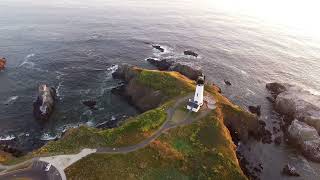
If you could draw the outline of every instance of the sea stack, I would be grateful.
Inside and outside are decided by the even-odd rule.
[[[54,108],[56,97],[56,92],[55,88],[49,87],[47,85],[43,84],[44,85],[40,85],[39,88],[38,92],[39,94],[36,101],[35,101],[33,105],[33,109],[34,117],[38,120],[47,121],[52,113]]]
[[[6,59],[5,58],[1,58],[0,56],[0,70],[3,70],[5,67],[6,63]]]

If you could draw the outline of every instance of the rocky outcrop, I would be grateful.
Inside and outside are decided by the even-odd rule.
[[[299,120],[294,120],[288,129],[288,134],[293,144],[297,144],[300,148],[305,156],[315,161],[320,162],[320,137],[317,131],[314,127],[310,126],[303,122],[297,121]]]
[[[256,114],[259,116],[261,115],[261,106],[259,105],[257,106],[248,106],[248,108],[251,113]]]
[[[320,129],[320,97],[312,94],[310,92],[306,91],[299,87],[294,86],[289,84],[273,83],[266,84],[266,86],[273,96],[274,102],[274,107],[277,112],[284,116],[285,124],[282,129],[287,133],[291,140],[291,144],[297,144],[300,148],[303,154],[310,159],[316,161],[320,162],[320,135],[319,137]]]
[[[159,60],[151,58],[148,58],[147,61],[158,68],[159,70],[164,71],[175,71],[180,73],[192,80],[197,80],[197,78],[203,74],[201,70],[196,69],[184,64],[179,63],[166,59]]]
[[[239,108],[236,108],[232,106],[227,105],[223,105],[222,112],[222,113],[224,117],[224,122],[225,124],[228,128],[233,138],[233,140],[237,145],[238,141],[244,142],[248,142],[249,138],[253,138],[260,141],[261,139],[262,143],[270,143],[272,142],[271,133],[265,129],[266,124],[262,121],[259,121],[258,118],[250,113]]]
[[[164,48],[163,48],[159,45],[152,45],[152,47],[160,51],[160,52],[164,52]]]
[[[19,146],[19,142],[15,141],[15,139],[11,140],[5,141],[0,141],[0,155],[6,153],[11,155],[15,157],[19,157],[25,154],[24,153],[24,152],[18,148]]]
[[[44,121],[48,120],[53,111],[55,105],[56,95],[56,90],[53,88],[46,85],[40,85],[39,87],[37,100],[34,102],[33,107],[33,112],[34,116],[37,120],[41,120]]]
[[[0,70],[3,70],[5,67],[6,63],[6,59],[4,58],[0,58]]]
[[[291,118],[292,119],[297,119],[304,122],[309,125],[315,128],[320,133],[320,97],[312,94],[309,92],[302,89],[298,87],[286,84],[275,83],[271,83],[267,84],[267,88],[275,95],[275,102],[274,104],[275,110],[281,114]]]
[[[184,55],[195,56],[193,57],[198,57],[198,54],[190,50],[186,50],[185,52],[184,50]]]
[[[230,81],[226,80],[224,80],[225,84],[229,86],[231,86],[232,85]]]
[[[123,97],[131,104],[136,107],[139,111],[144,112],[155,108],[159,106],[159,105],[167,100],[166,96],[161,93],[160,91],[156,91],[144,85],[141,85],[138,81],[137,83],[136,77],[138,74],[139,69],[133,66],[126,64],[122,64],[124,65],[120,65],[118,69],[113,75],[114,78],[120,79],[124,81],[124,85],[122,85],[112,90],[112,93],[117,94]]]
[[[173,67],[174,62],[166,59],[160,60],[155,59],[151,58],[148,58],[147,61],[151,64],[157,67],[160,71],[164,71],[169,70],[172,65]]]
[[[296,176],[296,177],[301,175],[297,172],[297,171],[295,167],[294,167],[289,164],[288,164],[283,168],[282,172],[284,175],[291,176]]]
[[[83,104],[88,107],[92,110],[97,110],[96,103],[96,101],[92,100],[85,100],[87,101],[82,101],[82,105]]]
[[[112,73],[113,78],[118,79],[120,79],[126,82],[128,82],[132,79],[138,75],[138,72],[136,71],[134,66],[127,64],[121,64],[121,66],[120,64],[114,73]]]
[[[286,86],[288,86],[287,84],[283,84],[275,82],[274,83],[270,83],[266,84],[266,87],[272,94],[277,96],[279,94],[287,90]]]

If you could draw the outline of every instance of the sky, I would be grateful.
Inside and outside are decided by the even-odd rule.
[[[178,1],[183,2],[187,5],[196,9],[201,8],[216,8],[230,13],[247,15],[261,19],[272,23],[285,25],[289,27],[296,28],[309,34],[317,35],[320,30],[320,25],[319,21],[320,17],[320,0],[1,0],[0,4],[21,4],[25,3],[30,5],[39,5],[61,7],[70,7],[93,8],[103,8],[113,3],[122,4],[126,4],[131,3],[136,5],[140,3],[148,3],[155,4],[155,6],[160,3],[170,3]]]

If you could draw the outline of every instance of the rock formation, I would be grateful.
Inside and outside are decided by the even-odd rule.
[[[154,90],[138,83],[135,78],[138,74],[137,69],[133,66],[126,64],[121,64],[115,73],[112,74],[114,78],[123,80],[125,84],[116,88],[112,89],[112,93],[117,94],[125,98],[131,104],[136,107],[139,111],[144,112],[148,110],[153,109],[157,107],[163,102],[166,100],[166,96],[157,91]]]
[[[97,110],[96,105],[96,101],[92,100],[85,100],[87,101],[82,101],[82,105],[83,103],[84,105],[89,107],[89,108],[93,110]]]
[[[248,108],[251,113],[256,114],[259,116],[261,115],[261,106],[259,105],[257,106],[249,106]]]
[[[286,126],[284,126],[283,130],[288,133],[291,140],[290,142],[299,146],[303,154],[310,159],[316,161],[320,162],[320,138],[319,134],[320,130],[320,97],[312,94],[310,92],[306,91],[299,87],[294,86],[289,84],[273,83],[266,84],[266,86],[273,96],[274,100],[274,106],[275,110],[281,114],[287,119]]]
[[[173,67],[174,62],[166,59],[160,60],[155,59],[151,58],[148,58],[147,61],[151,64],[157,67],[160,71],[164,71],[169,70],[172,65]]]
[[[292,119],[297,119],[304,122],[309,125],[315,128],[320,133],[320,97],[312,94],[309,92],[302,89],[298,87],[287,84],[273,83],[269,83],[271,84],[267,84],[267,87],[275,97],[275,110],[281,114],[289,117]]]
[[[224,80],[225,84],[229,86],[231,86],[232,85],[230,81],[226,80]]]
[[[176,71],[193,80],[197,80],[198,77],[203,74],[201,70],[196,69],[184,64],[178,63],[175,62],[167,59],[159,60],[154,59],[152,58],[148,58],[147,61],[151,64],[157,67],[159,70],[164,71]]]
[[[163,48],[159,45],[152,45],[152,47],[160,51],[160,52],[164,52],[164,48]]]
[[[33,112],[34,116],[37,120],[41,120],[45,121],[48,120],[53,111],[55,105],[56,95],[56,90],[53,88],[46,85],[40,85],[39,87],[37,100],[34,102],[33,107]]]
[[[320,137],[317,131],[314,127],[310,126],[303,122],[296,120],[294,120],[288,129],[288,134],[291,139],[292,143],[297,144],[300,148],[305,156],[312,160],[319,162],[320,162]]]
[[[300,176],[300,175],[295,168],[296,167],[294,167],[289,164],[288,164],[283,168],[282,173],[289,176]]]
[[[184,50],[184,55],[195,56],[193,57],[198,57],[198,54],[190,50],[186,50],[185,52]]]
[[[0,58],[0,70],[3,70],[5,67],[6,63],[6,59],[4,58]]]

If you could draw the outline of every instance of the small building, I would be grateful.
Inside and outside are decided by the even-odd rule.
[[[189,102],[187,104],[187,109],[194,112],[198,112],[203,104],[203,100],[204,96],[203,97],[204,91],[205,76],[203,75],[202,75],[198,77],[196,89],[195,94],[193,99],[189,99]]]

